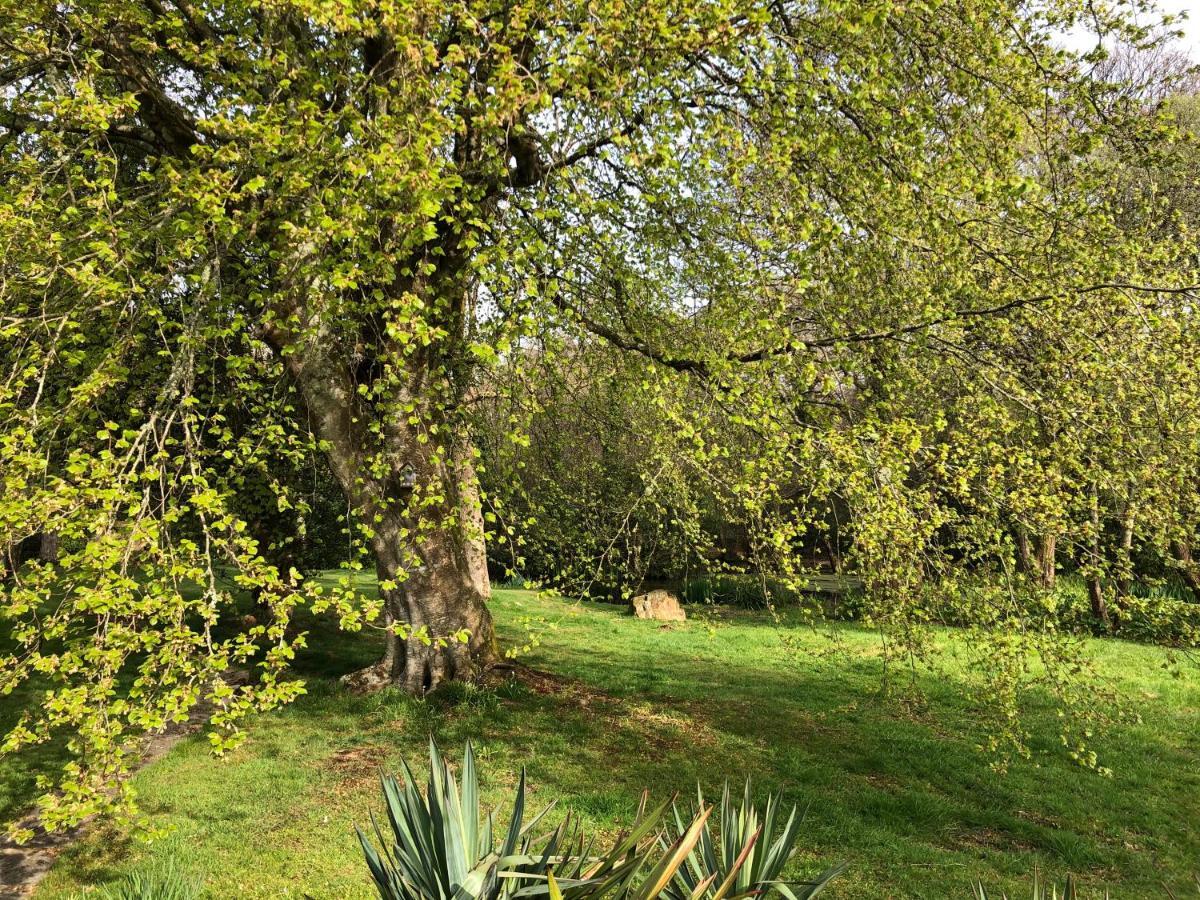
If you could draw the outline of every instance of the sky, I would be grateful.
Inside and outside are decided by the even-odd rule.
[[[1194,61],[1200,62],[1200,0],[1158,0],[1157,5],[1160,13],[1187,14],[1187,19],[1173,27],[1184,31],[1184,36],[1179,44],[1180,49],[1187,51]],[[1095,38],[1081,33],[1065,34],[1064,41],[1069,48],[1076,50],[1089,49]]]
[[[1190,52],[1193,58],[1200,61],[1200,0],[1168,0],[1159,4],[1162,11],[1175,14],[1188,13],[1188,19],[1181,26],[1185,32],[1184,44]]]

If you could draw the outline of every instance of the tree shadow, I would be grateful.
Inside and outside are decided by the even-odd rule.
[[[256,779],[258,791],[278,795],[269,814],[318,833],[354,873],[359,864],[349,828],[377,806],[378,774],[408,761],[420,776],[429,735],[455,760],[467,738],[475,743],[488,796],[506,814],[518,769],[528,766],[534,808],[551,799],[603,832],[630,821],[644,787],[659,799],[677,792],[688,801],[698,783],[714,799],[727,778],[737,786],[748,775],[758,798],[775,789],[806,812],[800,866],[806,869],[848,859],[856,879],[881,894],[915,896],[967,892],[972,877],[1026,877],[1036,866],[1050,873],[1072,870],[1130,893],[1157,891],[1158,867],[1183,876],[1200,852],[1200,836],[1190,832],[1200,793],[1195,775],[1194,737],[1172,741],[1150,727],[1124,726],[1094,741],[1116,774],[1106,779],[1072,764],[1056,745],[1057,725],[1048,697],[1037,703],[1029,721],[1037,754],[998,776],[977,747],[987,733],[953,677],[921,676],[928,705],[919,709],[878,696],[879,661],[870,655],[793,658],[749,651],[779,638],[770,622],[735,616],[741,631],[708,644],[698,639],[702,624],[669,631],[617,617],[610,609],[582,607],[579,615],[544,631],[541,646],[523,661],[551,673],[478,688],[453,685],[419,701],[394,691],[359,697],[342,689],[335,679],[376,659],[383,645],[377,634],[343,632],[324,617],[299,620],[311,637],[293,667],[308,683],[308,694],[255,724],[251,746],[222,773],[226,804],[206,807],[182,791],[175,800],[155,795],[149,813],[190,817],[202,833],[257,834],[256,840],[275,841],[261,826],[262,809],[239,799]],[[84,865],[89,883],[114,877],[113,858],[94,846],[72,850],[63,863]],[[510,646],[525,636],[510,609],[499,621]],[[1180,724],[1195,726],[1194,708]],[[201,753],[194,741],[182,752]]]

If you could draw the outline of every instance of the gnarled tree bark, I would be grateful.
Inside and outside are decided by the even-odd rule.
[[[492,620],[487,605],[490,593],[478,488],[473,469],[461,450],[454,465],[426,464],[418,468],[408,463],[402,476],[438,482],[445,500],[430,518],[444,522],[413,540],[406,535],[418,530],[401,509],[384,516],[372,542],[380,584],[395,583],[395,588],[382,590],[387,625],[406,625],[413,633],[406,637],[388,630],[383,658],[376,664],[347,676],[346,683],[356,690],[369,690],[394,685],[419,696],[436,688],[442,681],[471,679],[496,661],[498,654]],[[466,632],[465,642],[456,638]]]
[[[428,439],[428,434],[398,413],[387,415],[377,431],[367,425],[379,412],[370,408],[357,389],[359,375],[348,354],[338,351],[339,341],[298,304],[264,325],[264,337],[279,351],[304,400],[311,426],[324,444],[331,469],[356,520],[371,527],[370,545],[381,587],[387,633],[384,655],[377,663],[345,678],[352,689],[369,690],[394,685],[414,694],[425,694],[444,681],[471,678],[497,660],[495,634],[487,603],[490,596],[482,514],[469,440],[457,423],[454,408],[424,410],[437,420],[440,443]],[[416,384],[429,377],[428,361],[413,360],[405,376]],[[420,503],[409,503],[412,492],[418,492]],[[403,637],[392,629],[400,626],[409,633]]]

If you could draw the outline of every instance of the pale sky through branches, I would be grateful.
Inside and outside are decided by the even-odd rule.
[[[1185,20],[1175,23],[1172,27],[1183,32],[1183,36],[1180,41],[1180,48],[1186,51],[1195,61],[1200,62],[1200,0],[1160,0],[1158,4],[1158,14],[1187,15]],[[1064,43],[1073,50],[1087,50],[1095,39],[1093,35],[1080,32],[1071,32],[1064,36]],[[1147,17],[1142,17],[1147,21],[1152,21]]]

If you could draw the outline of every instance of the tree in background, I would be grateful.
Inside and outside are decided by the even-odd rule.
[[[1098,322],[1118,333],[1187,294],[1187,254],[1117,222],[1098,145],[1132,125],[1102,104],[1074,58],[1053,48],[1050,35],[1074,21],[1074,4],[840,2],[625,1],[237,0],[38,0],[10,6],[0,25],[0,473],[0,546],[43,532],[60,535],[59,564],[26,564],[2,589],[12,648],[2,670],[4,690],[33,685],[43,693],[3,744],[8,752],[67,732],[76,761],[42,808],[47,825],[68,824],[113,801],[105,789],[126,772],[137,737],[212,699],[217,748],[229,746],[245,713],[288,700],[301,688],[285,669],[300,640],[287,626],[297,604],[387,632],[384,658],[352,680],[422,693],[494,661],[477,453],[467,411],[487,369],[543,339],[574,335],[625,352],[641,377],[628,382],[696,473],[720,473],[727,504],[753,525],[759,552],[796,576],[795,548],[816,524],[809,511],[838,498],[854,510],[852,541],[882,622],[909,628],[922,585],[953,561],[995,558],[996,508],[978,499],[997,484],[985,462],[1032,395],[1056,421],[1075,420],[1086,392],[1057,392],[1062,367],[1108,364],[1085,353]],[[298,576],[255,526],[296,506],[280,467],[302,471],[319,454],[341,490],[353,533],[344,584],[331,591]],[[253,590],[272,615],[248,628],[227,627],[237,590]],[[363,603],[352,578],[365,565],[378,573],[381,604]],[[1077,457],[1032,474],[1031,493],[1051,491]],[[240,664],[258,667],[252,684],[232,688],[217,676]],[[1018,346],[1033,358],[1020,372],[1008,367]],[[957,535],[953,554],[933,538],[950,527]],[[1116,18],[1102,26],[1141,39]]]

